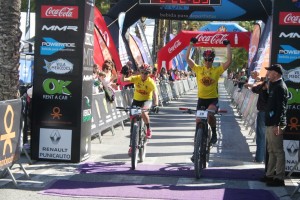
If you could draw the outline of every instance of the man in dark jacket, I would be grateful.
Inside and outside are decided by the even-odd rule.
[[[288,95],[288,91],[287,87],[282,78],[283,70],[281,64],[275,64],[267,68],[268,72],[269,84],[269,95],[265,112],[266,137],[267,141],[267,148],[269,157],[266,175],[260,181],[266,182],[267,186],[284,186],[285,166],[285,154],[283,146],[283,131],[287,124],[286,121],[286,116]]]

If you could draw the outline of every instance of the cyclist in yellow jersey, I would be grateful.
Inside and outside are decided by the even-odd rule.
[[[196,38],[191,38],[191,41],[186,53],[186,60],[190,68],[195,72],[197,80],[198,90],[198,97],[197,110],[205,106],[205,109],[217,111],[218,107],[218,81],[222,73],[227,70],[230,65],[232,61],[232,55],[230,43],[228,40],[224,40],[223,43],[227,49],[227,61],[223,63],[218,67],[214,67],[212,66],[215,56],[215,52],[212,50],[205,50],[203,53],[203,58],[204,62],[203,65],[197,65],[190,57],[190,52],[194,45],[199,40]],[[216,124],[216,118],[211,112],[208,116],[208,122],[211,127],[212,133],[212,137],[210,143],[214,145],[217,141]],[[197,118],[196,123],[197,123],[201,120]]]
[[[141,107],[145,109],[150,109],[153,101],[155,105],[151,108],[154,112],[158,112],[158,93],[157,89],[156,84],[153,79],[149,76],[152,72],[152,67],[147,64],[143,64],[139,69],[140,71],[140,75],[126,77],[127,73],[127,68],[123,67],[121,72],[122,74],[122,81],[125,82],[130,82],[134,84],[134,95],[133,99],[132,106],[136,106]],[[150,120],[148,112],[142,112],[142,117],[147,127],[146,135],[147,139],[152,137],[152,132],[150,126]],[[153,96],[154,100],[154,102],[152,99]]]

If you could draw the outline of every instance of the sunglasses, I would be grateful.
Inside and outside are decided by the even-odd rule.
[[[150,73],[148,72],[141,72],[141,74],[148,75]]]
[[[207,62],[212,62],[214,60],[211,58],[205,58],[203,59]]]

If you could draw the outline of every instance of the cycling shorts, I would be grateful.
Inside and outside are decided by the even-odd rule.
[[[141,101],[133,100],[132,105],[132,106],[136,106],[146,109],[151,108],[152,104],[152,100]]]
[[[199,110],[202,108],[200,107],[205,107],[206,110],[209,106],[210,105],[212,104],[216,106],[217,110],[219,106],[218,102],[218,98],[205,99],[199,98],[198,97],[197,110]]]

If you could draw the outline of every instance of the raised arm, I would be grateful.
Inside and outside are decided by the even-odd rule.
[[[186,61],[189,67],[192,68],[195,66],[195,62],[190,58],[190,53],[193,46],[193,45],[192,41],[188,47],[187,51],[186,52]]]
[[[230,65],[232,61],[232,54],[230,42],[228,43],[224,43],[223,41],[224,45],[226,45],[227,51],[227,60],[224,64],[223,62],[223,67],[224,71],[227,70]]]

